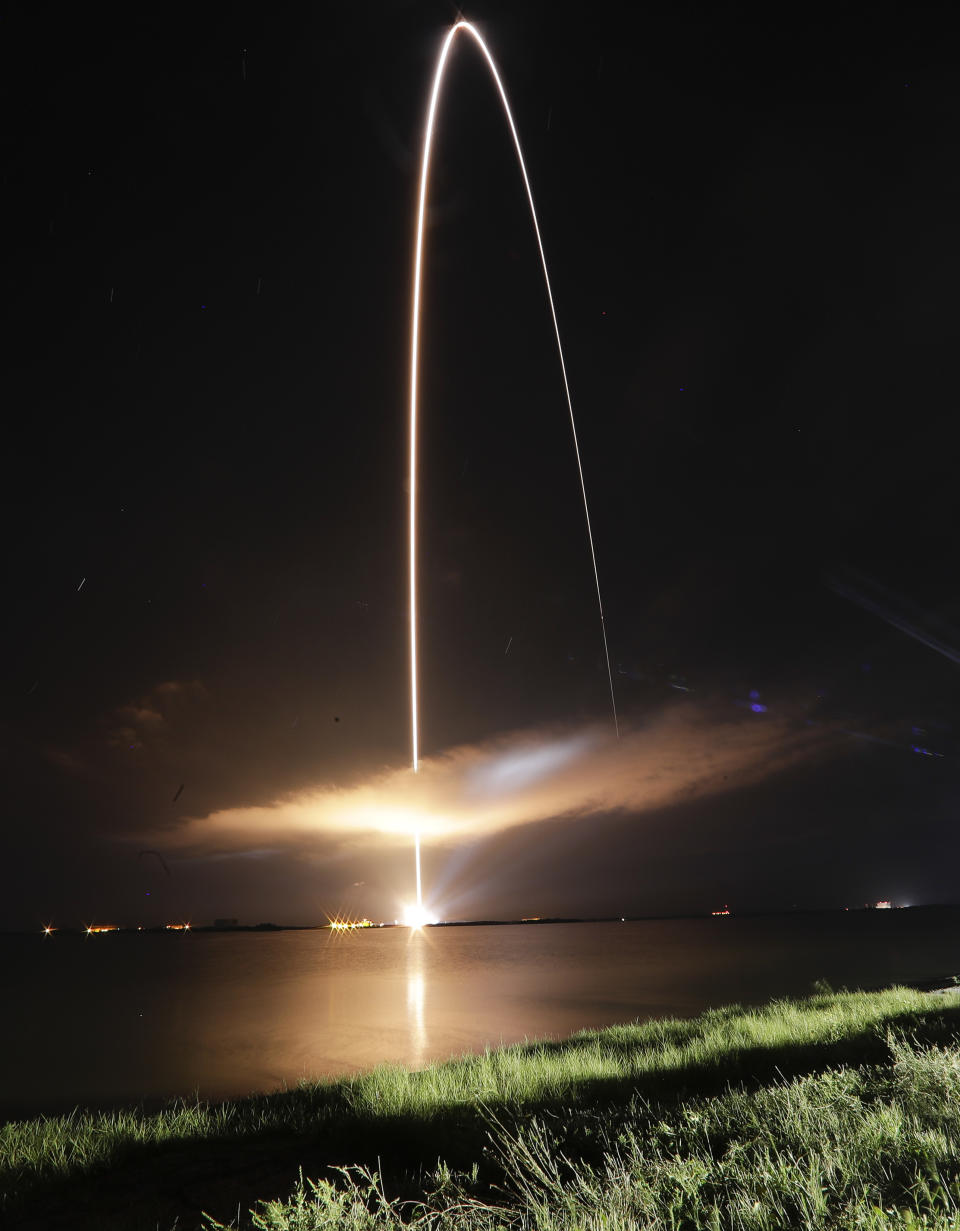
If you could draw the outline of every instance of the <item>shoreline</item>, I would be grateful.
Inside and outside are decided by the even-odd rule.
[[[4,1215],[25,1231],[159,1231],[225,1228],[264,1199],[274,1201],[271,1228],[333,1228],[370,1198],[368,1231],[398,1231],[417,1209],[430,1222],[452,1217],[461,1231],[491,1231],[524,1219],[564,1231],[579,1225],[660,1226],[666,1211],[681,1226],[729,1225],[736,1209],[776,1199],[785,1212],[775,1227],[847,1228],[844,1211],[866,1215],[878,1205],[902,1220],[884,1223],[947,1229],[952,1189],[960,1180],[960,1099],[956,1098],[960,1053],[960,986],[925,991],[825,992],[750,1009],[728,1006],[685,1018],[579,1032],[568,1039],[515,1045],[414,1070],[394,1066],[275,1093],[215,1104],[180,1102],[155,1112],[78,1115],[3,1126],[0,1156]],[[807,1176],[815,1176],[822,1221],[802,1222]],[[935,1191],[921,1182],[933,1163],[943,1186]],[[297,1221],[313,1199],[317,1221]],[[568,1200],[599,1202],[593,1214]],[[321,1184],[314,1199],[303,1176]],[[222,1222],[203,1222],[203,1210]]]
[[[106,1115],[117,1113],[156,1115],[172,1105],[186,1102],[217,1106],[250,1099],[271,1098],[285,1094],[295,1087],[283,1084],[271,1088],[207,1097],[193,1091],[141,1097],[99,1099],[94,1096],[81,1100],[52,1101],[40,1107],[11,1103],[6,1109],[0,1103],[0,1127],[8,1124],[57,1119],[73,1114]],[[807,1000],[819,994],[834,995],[860,994],[874,996],[898,989],[905,989],[932,998],[945,998],[960,993],[960,974],[943,976],[880,986],[824,989],[823,993],[811,991]],[[301,1084],[330,1084],[365,1077],[383,1067],[382,1062],[338,1075],[321,1075],[303,1078]],[[509,1044],[453,1054],[445,1059],[430,1062],[419,1068],[406,1070],[412,1073],[427,1070],[493,1051],[504,1051],[519,1044]],[[688,1016],[672,1015],[662,1018],[649,1018],[625,1024],[627,1028],[663,1021],[695,1021],[705,1013],[720,1011],[707,1009]],[[541,1035],[527,1040],[530,1046],[564,1044],[581,1031],[566,1035]],[[747,1012],[762,1009],[776,1003],[779,997],[768,1001],[740,1006]],[[597,1028],[595,1033],[625,1028],[623,1024]],[[406,1068],[388,1061],[388,1068]]]
[[[581,924],[637,923],[644,922],[722,919],[738,920],[824,916],[887,916],[887,910],[868,905],[854,907],[768,909],[639,915],[591,916],[574,917],[561,916],[496,919],[443,920],[422,925],[424,930],[464,927],[520,927]],[[97,935],[198,935],[253,934],[260,935],[291,931],[336,931],[331,923],[299,924],[264,923],[221,926],[203,924],[119,925],[108,927]],[[57,926],[47,933],[45,928],[19,929],[0,929],[0,937],[31,937],[49,940],[58,937],[86,937],[90,934],[85,926]],[[903,911],[915,915],[938,912],[952,913],[960,912],[960,903],[924,903],[890,907],[890,914]],[[352,933],[377,932],[383,930],[408,929],[410,925],[394,921],[381,921],[351,928]]]

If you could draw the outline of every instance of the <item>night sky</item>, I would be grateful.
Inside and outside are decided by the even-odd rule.
[[[422,815],[426,897],[449,918],[624,914],[954,900],[958,858],[960,607],[955,443],[960,101],[946,6],[775,9],[711,5],[578,13],[539,3],[478,4],[467,10],[497,57],[527,155],[566,350],[624,737],[614,741],[596,600],[566,406],[525,197],[493,86],[470,40],[457,43],[441,116],[428,235],[423,393],[421,597],[423,774],[409,774],[405,512],[408,313],[417,167],[429,81],[452,7],[426,1],[338,7],[131,10],[122,19],[20,4],[5,17],[6,355],[2,927],[33,929],[46,923],[317,922],[338,911],[390,920],[414,892],[409,818]]]

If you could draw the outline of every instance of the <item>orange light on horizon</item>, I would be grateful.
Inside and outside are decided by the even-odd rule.
[[[338,916],[331,919],[328,917],[329,921],[328,925],[331,930],[341,932],[373,927],[374,926],[371,920],[365,917],[358,920],[353,920],[342,918]]]

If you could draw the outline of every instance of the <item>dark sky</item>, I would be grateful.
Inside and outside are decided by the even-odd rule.
[[[492,84],[468,39],[455,50],[440,125],[428,229],[422,459],[423,803],[435,811],[424,856],[428,898],[455,917],[648,912],[954,899],[960,755],[955,368],[959,102],[946,7],[771,8],[701,5],[569,15],[545,3],[482,4],[469,9],[502,69],[530,166],[570,375],[624,738],[616,748],[570,429],[527,205]],[[429,80],[452,8],[428,1],[273,12],[266,6],[128,12],[121,25],[79,9],[51,23],[34,5],[16,5],[5,20],[6,341],[2,927],[191,917],[311,923],[339,910],[392,919],[413,884],[408,832],[389,810],[409,786],[405,515],[408,312],[417,165]]]

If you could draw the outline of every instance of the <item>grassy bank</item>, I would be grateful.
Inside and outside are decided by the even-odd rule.
[[[828,994],[753,1010],[722,1009],[691,1020],[651,1022],[489,1052],[416,1072],[393,1068],[221,1105],[178,1105],[156,1114],[104,1113],[10,1124],[0,1129],[0,1220],[13,1227],[168,1231],[222,1225],[305,1231],[327,1227],[384,1228],[408,1224],[468,1231],[492,1228],[855,1228],[960,1226],[960,1011],[957,998],[896,989],[878,993]]]

